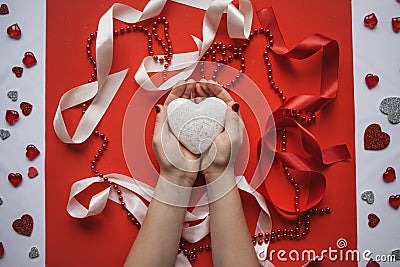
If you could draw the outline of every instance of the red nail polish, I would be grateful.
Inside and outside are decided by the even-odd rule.
[[[239,106],[240,108],[239,103],[236,103],[232,105],[232,110],[236,112],[240,111],[239,110]]]
[[[155,108],[156,113],[157,115],[160,111],[160,107],[156,105]]]

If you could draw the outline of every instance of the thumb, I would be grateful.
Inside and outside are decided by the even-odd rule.
[[[166,127],[169,127],[166,124],[167,115],[167,111],[165,107],[162,105],[159,104],[155,106],[156,116],[154,130],[154,137],[159,138],[157,137],[161,137],[163,131],[165,131]]]
[[[229,138],[230,138],[233,145],[240,145],[242,141],[243,133],[243,128],[241,124],[242,124],[240,116],[238,112],[239,104],[235,103],[232,108],[227,108],[227,109],[225,117],[225,130],[228,134]],[[238,110],[236,111],[233,110]]]

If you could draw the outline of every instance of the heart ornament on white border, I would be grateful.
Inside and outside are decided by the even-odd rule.
[[[207,98],[197,98],[189,100],[190,99],[179,98],[172,101],[167,108],[169,126],[172,132],[181,143],[190,151],[195,154],[200,154],[206,151],[212,144],[216,136],[224,130],[225,118],[227,107],[226,103],[221,99],[214,97]]]

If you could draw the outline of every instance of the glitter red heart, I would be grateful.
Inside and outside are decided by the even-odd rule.
[[[371,74],[367,74],[365,77],[365,82],[368,88],[371,89],[377,85],[379,81],[379,77],[377,75]]]
[[[378,22],[378,20],[375,14],[373,13],[370,14],[365,16],[364,19],[364,25],[369,28],[372,29],[374,29],[376,26]]]
[[[28,116],[31,112],[33,107],[32,104],[31,104],[28,102],[21,102],[20,105],[20,107],[22,111],[23,115]]]
[[[9,173],[8,175],[8,179],[11,184],[15,187],[18,187],[22,182],[22,175],[19,173]]]
[[[4,255],[4,248],[2,242],[0,242],[0,257],[1,259]]]
[[[389,203],[394,209],[398,209],[400,205],[400,194],[396,195],[391,195],[389,198]]]
[[[16,77],[20,78],[22,76],[23,72],[23,68],[18,66],[14,66],[12,69],[12,71],[16,76]]]
[[[400,17],[395,17],[397,18],[392,18],[392,28],[394,32],[398,33],[400,30]]]
[[[33,53],[31,52],[25,52],[24,57],[22,61],[23,63],[26,67],[30,67],[34,66],[37,62],[37,61]]]
[[[375,260],[371,259],[370,259],[366,266],[367,267],[380,267],[379,262],[378,264]]]
[[[383,174],[383,180],[386,182],[392,182],[397,179],[396,178],[395,169],[391,167],[388,167],[384,173]]]
[[[19,219],[14,220],[13,224],[12,225],[13,229],[19,234],[26,236],[31,236],[33,229],[34,222],[32,216],[29,215],[29,214],[25,214]]]
[[[379,224],[380,220],[380,219],[376,214],[372,213],[371,212],[368,216],[368,223],[369,227],[373,228],[377,226]]]
[[[18,24],[16,23],[12,25],[7,28],[7,34],[12,38],[16,39],[20,39],[21,35],[21,29],[20,29]]]
[[[28,159],[30,160],[34,160],[40,153],[40,151],[33,145],[31,144],[26,147],[26,154],[25,154]]]
[[[34,167],[29,167],[28,172],[28,177],[32,179],[33,178],[37,176],[38,174],[38,172],[36,168]]]
[[[364,133],[364,148],[367,150],[380,150],[385,148],[389,145],[390,141],[390,136],[386,133],[384,131],[383,133],[379,124],[370,124],[366,129]]]
[[[5,4],[1,4],[0,9],[0,15],[4,15],[9,14],[9,10],[7,5]]]
[[[9,125],[13,125],[15,123],[19,120],[19,113],[17,111],[13,110],[6,110],[6,114],[5,118],[7,122]]]

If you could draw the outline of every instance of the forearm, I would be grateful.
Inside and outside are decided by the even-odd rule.
[[[243,209],[238,189],[235,184],[232,189],[227,194],[210,204],[210,221],[213,261],[215,267],[228,266],[259,266],[259,264],[250,236]],[[230,184],[235,180],[233,173],[223,175],[225,176],[220,179],[223,179]],[[214,194],[209,198],[215,198],[215,190],[210,194]]]
[[[155,197],[151,201],[145,219],[128,256],[125,263],[124,267],[140,267],[175,266],[176,259],[183,226],[186,209],[186,207],[180,207],[166,204],[159,200],[160,198]]]

